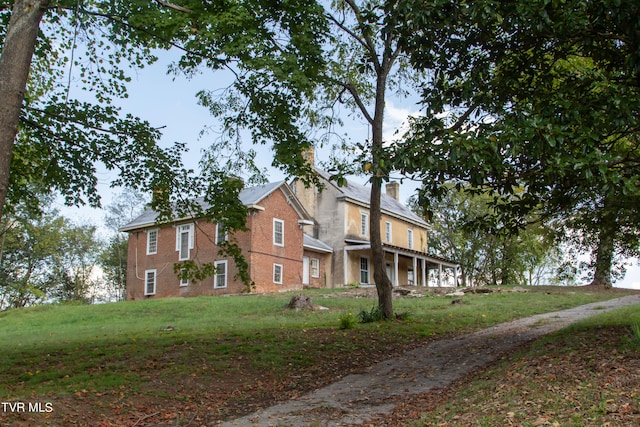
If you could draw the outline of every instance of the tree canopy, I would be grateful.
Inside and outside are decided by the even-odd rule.
[[[640,57],[639,6],[634,1],[583,1],[551,2],[542,0],[509,2],[433,2],[419,9],[414,2],[402,2],[404,46],[416,67],[434,70],[432,80],[422,93],[426,116],[415,121],[405,144],[397,147],[396,158],[399,169],[422,176],[426,195],[437,197],[443,194],[444,182],[468,183],[471,188],[485,188],[491,191],[496,212],[516,230],[525,226],[526,214],[534,212],[541,218],[555,218],[560,229],[568,227],[594,241],[595,282],[610,287],[611,261],[614,253],[637,254],[639,237],[637,207],[640,152]]]

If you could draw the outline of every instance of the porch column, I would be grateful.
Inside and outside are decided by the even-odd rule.
[[[346,246],[343,251],[343,285],[346,286],[349,284],[348,279],[348,252],[346,248]]]
[[[426,287],[428,286],[427,279],[427,261],[426,259],[422,259],[422,269],[421,273],[422,277],[422,281],[421,285]]]
[[[454,287],[458,288],[458,267],[456,266],[453,267],[454,271]]]
[[[398,252],[393,252],[394,258],[394,282],[393,286],[398,288],[399,284],[399,280],[398,276],[399,268],[399,257]]]
[[[417,261],[418,261],[417,257],[413,257],[412,259],[413,277],[413,286],[417,286],[418,282],[418,277],[417,272],[418,274],[417,267]]]
[[[442,287],[442,264],[438,264],[438,286],[441,287]]]

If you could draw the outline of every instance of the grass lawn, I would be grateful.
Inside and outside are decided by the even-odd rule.
[[[352,329],[340,329],[341,319],[372,308],[377,300],[362,290],[311,290],[303,292],[327,310],[295,312],[284,307],[295,293],[135,301],[91,306],[81,305],[48,305],[0,313],[0,341],[3,345],[0,361],[0,399],[19,411],[0,410],[0,425],[210,425],[304,393],[438,337],[469,331],[532,314],[557,310],[623,295],[624,290],[602,291],[579,288],[530,288],[528,293],[508,292],[465,296],[462,304],[452,305],[450,299],[443,297],[399,298],[394,300],[395,312],[411,314],[404,321],[358,324]],[[446,421],[446,413],[420,421],[422,413],[411,414],[416,425],[436,425]],[[408,415],[399,412],[396,416],[401,425],[406,425]],[[580,342],[588,342],[600,335],[587,334]],[[636,313],[626,315],[626,329]],[[459,424],[464,425],[505,425],[503,419],[497,424]],[[17,404],[24,404],[29,411],[20,411]],[[515,422],[520,411],[513,409],[513,416]],[[542,347],[539,357],[550,353]],[[605,399],[601,411],[608,407]]]

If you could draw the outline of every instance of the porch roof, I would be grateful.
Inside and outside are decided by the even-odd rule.
[[[388,252],[401,254],[426,260],[428,263],[450,267],[455,267],[460,264],[456,262],[443,257],[412,249],[410,249],[385,243],[383,243],[383,249]],[[344,250],[371,250],[371,245],[369,241],[350,239],[346,239],[347,246],[345,246]]]

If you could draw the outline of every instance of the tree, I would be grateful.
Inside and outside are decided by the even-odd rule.
[[[235,145],[240,129],[249,129],[253,144],[273,144],[274,165],[306,182],[314,181],[313,166],[306,161],[304,153],[314,142],[314,135],[321,129],[328,134],[340,122],[334,112],[338,105],[343,105],[366,121],[371,130],[371,138],[354,143],[346,141],[358,153],[354,163],[358,165],[357,172],[370,175],[371,186],[369,228],[375,281],[378,293],[378,303],[386,319],[392,316],[392,284],[386,275],[380,228],[380,200],[382,184],[390,175],[383,137],[384,112],[387,93],[392,90],[405,95],[403,84],[413,80],[399,49],[395,7],[380,1],[338,0],[329,6],[320,2],[298,1],[281,2],[276,5],[243,1],[218,16],[217,21],[194,21],[194,32],[186,32],[176,37],[187,52],[177,66],[189,74],[203,65],[217,69],[225,67],[231,69],[236,78],[225,91],[204,91],[199,93],[200,102],[222,119],[228,143]],[[344,174],[355,171],[336,168],[334,177],[340,185]],[[211,6],[190,4],[195,16]]]
[[[516,230],[525,226],[527,214],[533,212],[556,223],[573,227],[576,234],[597,236],[594,284],[611,286],[611,261],[615,253],[638,253],[638,217],[634,202],[640,191],[638,186],[640,86],[640,62],[637,1],[595,2],[576,0],[568,2],[435,2],[420,8],[411,2],[402,3],[404,44],[416,67],[437,70],[422,97],[428,114],[415,122],[407,144],[397,148],[397,166],[410,173],[419,171],[432,198],[442,195],[442,182],[454,180],[491,191],[500,216]]]
[[[93,284],[91,274],[100,245],[95,236],[95,227],[85,225],[77,226],[53,210],[36,214],[23,204],[18,207],[17,212],[5,216],[2,221],[2,245],[0,255],[0,307],[4,309],[22,307],[49,301],[87,301]],[[46,206],[46,200],[41,203]]]
[[[543,274],[553,266],[553,255],[556,251],[556,241],[546,228],[536,223],[529,226],[517,235],[508,232],[502,224],[493,221],[491,198],[480,192],[476,194],[449,185],[442,198],[431,203],[429,207],[430,211],[426,216],[430,218],[431,232],[429,238],[429,250],[433,253],[453,259],[460,263],[463,283],[468,286],[477,286],[499,284],[539,284]],[[412,200],[413,209],[417,212],[424,213],[415,196]]]
[[[27,1],[18,0],[0,7],[0,36],[3,40],[0,58],[0,96],[3,100],[0,111],[0,212],[26,199],[36,204],[38,192],[59,191],[69,204],[89,204],[97,207],[101,203],[97,190],[96,163],[101,163],[109,170],[118,170],[121,174],[114,184],[125,184],[150,192],[159,187],[171,189],[184,172],[179,159],[185,146],[178,144],[169,149],[161,149],[156,143],[161,134],[148,123],[131,115],[124,115],[114,104],[114,99],[125,97],[128,78],[123,68],[128,64],[139,67],[156,60],[149,49],[162,45],[162,41],[150,39],[143,29],[133,30],[121,16],[165,7],[153,2],[142,5],[135,2],[65,1],[53,5],[47,0]],[[75,80],[88,101],[71,97]]]
[[[111,234],[99,256],[98,261],[104,272],[104,283],[109,299],[123,300],[125,298],[128,249],[128,236],[118,230],[123,226],[131,221],[139,215],[147,204],[144,195],[134,190],[124,189],[106,208],[104,221]]]

